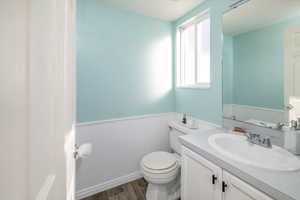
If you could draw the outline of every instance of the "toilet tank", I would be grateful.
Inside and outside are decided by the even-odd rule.
[[[179,137],[182,136],[189,134],[200,134],[204,132],[210,130],[218,128],[216,127],[218,126],[207,122],[203,122],[203,121],[199,123],[199,128],[197,129],[190,129],[181,123],[176,121],[172,121],[170,122],[169,123],[169,142],[172,150],[176,153],[180,155],[181,155],[181,144],[179,141]]]
[[[180,138],[178,137],[186,134],[174,128],[170,127],[169,138],[169,142],[172,150],[176,153],[180,155],[181,155],[181,145],[178,139]]]

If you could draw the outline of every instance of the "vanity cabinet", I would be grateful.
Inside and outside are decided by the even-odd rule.
[[[249,200],[275,200],[268,196],[253,187],[219,167],[211,162],[207,160],[198,154],[192,151],[187,148],[183,147],[182,158],[182,168],[181,185],[182,183],[181,198],[183,200]]]
[[[222,200],[275,200],[268,196],[251,186],[238,178],[223,170],[223,176],[222,174],[223,181],[226,185],[225,192],[222,192],[223,196]]]
[[[220,200],[222,194],[219,186],[220,180],[221,175],[222,177],[222,169],[210,162],[193,152],[187,149],[183,148],[182,167],[182,171],[181,179],[182,183],[181,200]]]

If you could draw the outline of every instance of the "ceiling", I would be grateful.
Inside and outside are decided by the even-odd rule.
[[[279,22],[292,17],[300,16],[300,0],[250,0],[250,1],[239,7],[228,12],[224,16],[224,24],[223,28],[224,34],[231,35],[236,35],[258,29],[259,28]]]
[[[205,1],[206,0],[99,0],[114,7],[126,9],[143,15],[168,21],[173,21],[184,15],[184,14],[197,6]]]

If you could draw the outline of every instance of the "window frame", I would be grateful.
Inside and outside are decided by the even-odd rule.
[[[212,69],[211,65],[211,18],[209,10],[204,11],[204,12],[181,24],[176,28],[177,38],[176,53],[177,51],[176,72],[176,77],[177,75],[176,84],[176,88],[181,88],[202,89],[209,89],[211,86],[212,81],[211,76]],[[184,59],[182,59],[183,55],[182,34],[183,36],[182,31],[186,29],[191,26],[196,25],[195,34],[195,43],[198,44],[197,24],[207,19],[208,19],[210,20],[210,55],[209,67],[210,75],[209,80],[211,80],[207,83],[197,83],[198,69],[198,49],[196,44],[195,47],[195,84],[187,84],[183,85],[184,73],[185,73],[184,66],[183,61],[184,63]]]

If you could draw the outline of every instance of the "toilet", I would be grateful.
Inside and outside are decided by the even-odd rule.
[[[181,145],[179,142],[178,137],[189,133],[190,132],[185,130],[186,128],[175,122],[172,122],[168,124],[170,128],[169,135],[169,139],[171,148],[174,153],[172,153],[161,151],[153,152],[148,154],[143,157],[140,163],[142,173],[145,179],[149,184],[146,193],[146,200],[176,200],[180,198],[180,176],[181,154]]]

